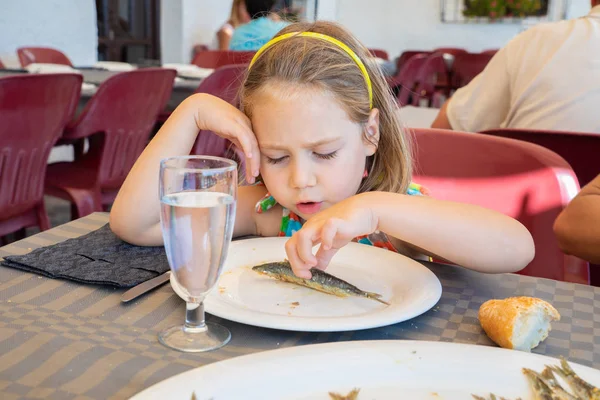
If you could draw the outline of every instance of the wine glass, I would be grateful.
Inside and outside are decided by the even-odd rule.
[[[181,290],[179,294],[186,302],[186,316],[184,325],[171,327],[159,333],[159,341],[166,346],[184,352],[201,352],[220,348],[230,340],[231,334],[227,328],[211,322],[205,322],[203,300],[215,284],[221,272],[232,236],[236,206],[237,182],[237,165],[234,161],[218,157],[202,156],[177,156],[162,160],[160,166],[159,192],[161,204],[161,224],[165,248],[172,275]]]

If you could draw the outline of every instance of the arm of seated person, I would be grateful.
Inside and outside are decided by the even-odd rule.
[[[600,174],[594,180],[584,187],[581,191],[569,204],[562,212],[554,223],[554,230],[562,250],[567,254],[574,255],[596,264],[600,264]]]
[[[433,122],[431,126],[431,128],[452,130],[452,127],[449,121],[447,114],[447,109],[449,102],[449,100],[444,103],[444,104],[440,110],[436,118]]]

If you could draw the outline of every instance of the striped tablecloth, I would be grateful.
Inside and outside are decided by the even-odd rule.
[[[564,355],[574,362],[600,368],[600,288],[515,275],[486,275],[456,267],[424,263],[441,279],[444,294],[438,304],[424,315],[403,323],[376,329],[336,333],[310,333],[279,331],[244,325],[213,317],[232,331],[232,341],[223,348],[209,353],[187,354],[171,350],[158,343],[157,334],[163,328],[182,323],[184,316],[183,302],[167,285],[126,305],[119,302],[122,290],[50,279],[0,266],[0,397],[5,400],[23,398],[68,399],[117,399],[126,398],[168,377],[199,366],[237,356],[282,347],[336,341],[392,339],[411,339],[493,345],[481,330],[477,320],[477,309],[487,299],[521,295],[536,296],[551,302],[562,315],[561,321],[554,323],[550,337],[533,352],[554,356]],[[107,223],[108,214],[97,213],[0,248],[0,257],[28,252],[35,248],[49,245],[90,232]]]

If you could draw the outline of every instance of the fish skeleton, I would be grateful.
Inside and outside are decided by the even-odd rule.
[[[278,280],[295,284],[340,297],[357,296],[371,299],[387,305],[391,304],[381,299],[381,295],[371,292],[364,291],[349,283],[314,267],[310,271],[312,275],[311,279],[298,278],[293,272],[290,264],[287,260],[282,262],[272,262],[254,266],[253,270],[259,273],[269,276]]]
[[[527,368],[522,369],[530,384],[536,396],[536,400],[600,400],[600,389],[595,387],[582,379],[574,372],[565,359],[561,357],[561,366],[548,366],[540,373]],[[558,375],[568,383],[573,393],[571,393],[561,386],[554,374]],[[487,400],[483,397],[472,395],[475,400]],[[494,400],[498,398],[491,393],[491,399]]]
[[[593,400],[600,400],[600,389],[590,384],[582,379],[574,372],[565,359],[561,357],[561,366],[553,366],[549,367],[552,371],[562,377],[569,385],[578,398],[581,398]]]

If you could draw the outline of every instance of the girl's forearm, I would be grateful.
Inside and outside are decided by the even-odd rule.
[[[129,173],[116,198],[111,210],[110,221],[111,229],[123,239],[131,243],[142,245],[157,245],[162,244],[159,222],[160,202],[158,195],[159,169],[161,159],[172,156],[189,154],[196,139],[199,129],[197,125],[195,115],[202,100],[202,96],[194,95],[185,100],[173,113],[140,156]]]
[[[370,192],[362,195],[373,213],[379,230],[426,252],[470,269],[491,273],[514,272],[521,270],[533,259],[535,252],[533,240],[528,230],[516,220],[495,211],[473,205],[437,200],[430,198],[382,192]]]

